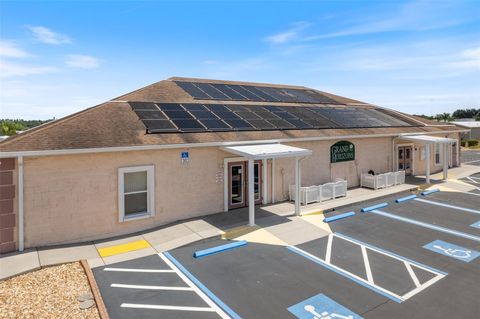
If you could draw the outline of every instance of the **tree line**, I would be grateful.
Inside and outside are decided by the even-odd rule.
[[[2,129],[1,135],[15,135],[18,131],[22,131],[35,127],[53,120],[54,119],[44,120],[34,120],[12,119],[1,119],[0,121],[1,131]]]
[[[459,119],[473,119],[476,121],[480,121],[480,108],[478,109],[473,108],[470,108],[466,109],[458,109],[452,113],[448,113],[446,112],[434,115],[435,116],[418,115],[416,115],[427,119],[440,121],[443,122],[448,122],[453,121]]]

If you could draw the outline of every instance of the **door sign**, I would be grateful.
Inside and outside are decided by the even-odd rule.
[[[288,311],[300,319],[363,319],[362,317],[354,313],[348,309],[323,294],[319,294],[299,303],[288,308]]]
[[[436,240],[422,247],[424,248],[443,255],[467,262],[469,262],[480,256],[480,252],[459,246],[446,242],[440,240]]]

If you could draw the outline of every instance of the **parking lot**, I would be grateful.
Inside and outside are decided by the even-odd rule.
[[[169,252],[93,269],[111,318],[317,318],[477,318],[480,308],[478,301],[480,297],[480,196],[472,193],[452,192],[436,192],[411,198],[400,203],[394,202],[411,194],[405,193],[327,213],[329,217],[353,211],[356,215],[329,223],[333,234],[293,246],[271,245],[252,243],[236,248],[197,258],[192,255],[197,251],[225,244],[229,242],[215,238],[194,243]],[[386,203],[367,212],[360,209]]]

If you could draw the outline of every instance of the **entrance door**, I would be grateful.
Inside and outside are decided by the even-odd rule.
[[[412,147],[410,146],[398,146],[398,169],[401,170],[405,170],[405,174],[407,175],[411,175],[412,171]]]
[[[241,162],[237,162],[229,163],[228,168],[229,174],[228,178],[229,192],[229,209],[244,207],[248,206],[248,162],[243,161]],[[254,166],[254,189],[255,203],[258,204],[262,202],[262,165],[261,161],[255,161]]]

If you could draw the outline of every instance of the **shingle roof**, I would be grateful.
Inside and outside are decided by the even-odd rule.
[[[187,81],[203,81],[219,83],[261,85],[295,88],[301,87],[239,82],[234,82],[181,78],[170,78],[113,99],[109,101],[66,117],[29,130],[23,133],[0,142],[0,152],[101,148],[131,146],[200,143],[230,141],[240,141],[342,136],[349,135],[366,135],[412,133],[423,133],[447,131],[458,129],[454,126],[442,123],[428,124],[430,126],[370,128],[293,130],[271,131],[225,132],[146,134],[146,128],[127,102],[132,101],[141,101],[173,103],[192,102],[229,104],[233,101],[195,100],[173,82],[178,80]],[[366,108],[375,108],[373,105],[327,93],[320,92],[339,103],[353,107]],[[295,106],[299,103],[280,103],[286,106]],[[424,120],[408,117],[420,123]],[[275,105],[275,103],[263,102],[267,105]],[[403,113],[398,112],[399,116],[408,116]],[[247,101],[241,103],[246,104],[253,103]],[[255,101],[256,105],[263,103]]]

